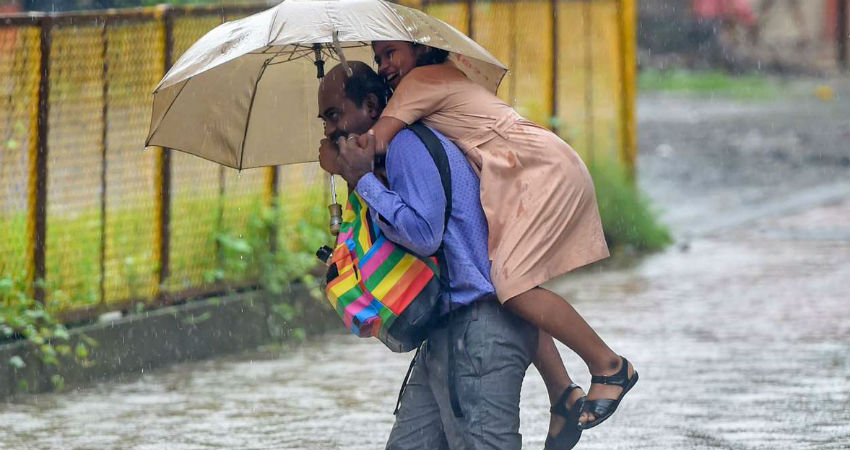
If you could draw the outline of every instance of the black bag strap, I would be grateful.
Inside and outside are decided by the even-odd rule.
[[[446,199],[446,206],[444,222],[444,233],[451,215],[452,205],[451,173],[447,154],[444,147],[435,134],[419,121],[408,126],[424,143],[436,165],[440,175]],[[456,382],[454,348],[454,335],[451,322],[454,315],[449,288],[449,271],[446,262],[443,242],[442,241],[436,253],[440,267],[446,271],[440,275],[440,281],[449,297],[450,323],[448,329],[449,335],[448,364],[447,371],[449,396],[452,409],[455,417],[463,417],[457,390]]]
[[[452,205],[451,173],[448,158],[445,149],[439,139],[432,130],[420,122],[415,122],[407,127],[416,134],[425,145],[436,165],[440,175],[446,199],[446,206],[444,222],[444,229],[447,225],[451,215]]]

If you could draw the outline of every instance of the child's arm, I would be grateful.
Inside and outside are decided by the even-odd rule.
[[[385,154],[389,143],[395,136],[399,132],[407,125],[404,122],[393,117],[386,117],[382,116],[371,128],[374,132],[376,140],[375,154]],[[368,132],[358,137],[358,143],[360,147],[365,148],[368,142],[367,140]]]

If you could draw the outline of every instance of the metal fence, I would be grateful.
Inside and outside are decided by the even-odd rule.
[[[107,310],[124,309],[136,302],[165,303],[222,288],[209,282],[209,273],[218,267],[220,252],[214,235],[223,230],[242,232],[249,214],[279,195],[285,195],[287,211],[294,217],[315,214],[316,198],[303,193],[321,190],[322,172],[313,164],[237,172],[185,154],[164,149],[143,149],[154,87],[173,61],[192,43],[219,23],[262,10],[268,5],[175,7],[99,12],[0,16],[0,243],[0,278],[31,286],[33,295],[67,317],[82,317]],[[526,117],[555,129],[589,160],[608,158],[633,163],[636,144],[633,107],[635,92],[635,0],[528,0],[524,1],[428,1],[417,5],[470,35],[512,68],[498,93]]]

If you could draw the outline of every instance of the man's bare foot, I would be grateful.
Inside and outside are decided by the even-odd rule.
[[[594,377],[598,376],[607,377],[609,381],[608,383],[592,382],[585,404],[585,408],[578,420],[583,426],[590,423],[592,427],[599,423],[592,423],[598,418],[593,409],[594,400],[599,400],[601,404],[608,400],[613,404],[612,408],[608,414],[609,416],[618,405],[613,403],[618,401],[623,393],[624,389],[629,390],[637,380],[634,368],[625,358],[620,358],[620,362],[615,368],[599,373],[591,373]],[[623,377],[622,367],[623,363],[627,364],[627,376]],[[617,379],[619,374],[621,379]]]

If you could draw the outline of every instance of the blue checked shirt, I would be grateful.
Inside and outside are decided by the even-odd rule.
[[[385,186],[371,173],[361,178],[355,189],[369,206],[371,213],[388,239],[422,257],[433,255],[443,241],[449,273],[451,300],[455,307],[496,295],[490,279],[490,262],[488,256],[488,228],[480,201],[479,180],[462,153],[451,141],[434,131],[446,150],[452,177],[452,211],[447,226],[444,227],[446,198],[438,170],[426,147],[414,132],[404,129],[391,141],[387,151],[386,166],[389,188]],[[443,304],[443,313],[448,312],[448,304]]]

